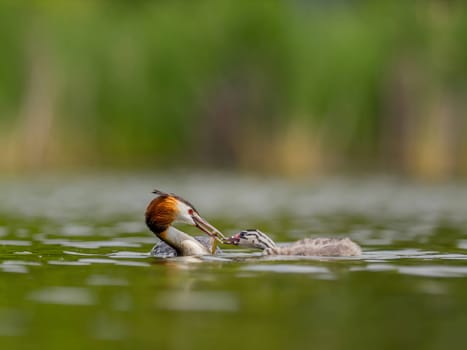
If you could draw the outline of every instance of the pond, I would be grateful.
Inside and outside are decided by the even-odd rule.
[[[467,188],[463,184],[431,185],[412,184],[392,179],[335,179],[311,182],[297,182],[199,173],[191,176],[147,174],[105,174],[81,176],[48,176],[0,180],[0,344],[2,349],[150,349],[257,348],[280,349],[384,349],[407,348],[444,349],[467,343]],[[159,259],[147,255],[157,240],[144,224],[143,214],[154,188],[175,192],[191,201],[206,219],[228,235],[245,228],[258,228],[269,233],[277,242],[290,242],[305,237],[350,237],[362,246],[364,254],[357,258],[326,258],[262,257],[258,252],[229,248],[216,257]],[[198,234],[195,228],[183,227],[186,232]]]

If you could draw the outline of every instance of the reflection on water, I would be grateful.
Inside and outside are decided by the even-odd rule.
[[[142,348],[205,348],[217,343],[228,349],[242,346],[259,348],[309,348],[312,343],[319,348],[394,348],[423,347],[441,349],[467,341],[464,329],[467,319],[467,187],[458,185],[429,186],[402,184],[385,180],[337,181],[315,184],[289,184],[274,180],[237,179],[201,175],[189,178],[156,176],[92,177],[81,179],[52,178],[0,181],[0,278],[0,344],[6,348],[48,348],[93,349],[107,345]],[[288,242],[309,236],[349,236],[361,245],[364,252],[362,256],[349,258],[263,256],[260,252],[226,248],[220,256],[156,259],[148,254],[156,239],[144,226],[143,213],[154,187],[178,193],[191,200],[205,217],[228,234],[244,228],[256,227],[270,233],[277,242]]]

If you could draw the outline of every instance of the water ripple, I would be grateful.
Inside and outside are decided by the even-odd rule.
[[[430,277],[441,277],[445,278],[450,277],[463,277],[467,276],[467,266],[454,266],[432,265],[424,265],[420,266],[399,266],[398,271],[402,274],[421,276]]]
[[[44,239],[41,243],[48,245],[60,245],[65,247],[69,247],[91,249],[96,249],[104,247],[139,247],[140,245],[135,243],[131,243],[119,241],[112,240],[108,241],[72,241],[60,239]]]
[[[37,290],[32,292],[28,295],[28,299],[41,303],[50,304],[79,305],[90,305],[95,304],[95,297],[88,289],[79,287],[61,287],[49,287]]]
[[[177,311],[211,311],[234,312],[239,309],[239,304],[237,299],[233,294],[225,292],[203,292],[197,291],[181,292],[173,291],[169,293],[160,293],[156,301],[156,306],[161,309],[165,309]]]
[[[288,273],[294,273],[315,274],[328,274],[329,272],[328,268],[309,265],[304,265],[282,264],[266,264],[264,265],[250,265],[243,268],[242,270],[247,271],[265,272]]]
[[[0,240],[0,245],[17,246],[30,246],[31,244],[31,242],[30,241],[16,240]]]
[[[105,258],[85,258],[77,260],[82,263],[95,264],[108,264],[124,266],[132,266],[145,267],[150,266],[150,264],[145,262],[126,260],[117,260]]]
[[[19,310],[9,308],[5,309],[0,308],[0,336],[19,336],[24,334],[26,329],[26,317],[25,313]]]
[[[94,286],[127,286],[129,283],[126,279],[117,278],[105,275],[92,275],[87,278],[86,283],[86,284]]]

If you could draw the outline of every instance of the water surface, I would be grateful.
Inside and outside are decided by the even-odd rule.
[[[281,181],[200,174],[195,176],[121,175],[103,175],[82,177],[48,176],[37,178],[0,180],[0,345],[6,349],[95,349],[105,347],[116,349],[200,349],[217,346],[224,349],[251,348],[391,349],[398,348],[444,349],[467,343],[467,186],[458,184],[430,186],[403,183],[389,179],[335,180],[310,183],[286,183]],[[180,194],[194,203],[202,215],[227,234],[246,228],[260,228],[282,243],[312,236],[350,237],[363,247],[364,255],[356,258],[266,257],[254,251],[228,249],[217,257],[157,259],[147,255],[156,240],[144,225],[143,214],[154,187]],[[196,229],[184,227],[189,233],[196,233]]]

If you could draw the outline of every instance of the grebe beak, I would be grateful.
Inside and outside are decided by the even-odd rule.
[[[210,224],[195,212],[194,211],[191,215],[193,220],[197,228],[198,228],[207,234],[211,237],[215,238],[214,239],[211,246],[211,254],[214,254],[216,251],[218,242],[222,243],[224,242],[226,238],[220,231]]]
[[[218,241],[222,243],[226,238],[220,231],[210,224],[195,212],[194,211],[192,215],[191,216],[196,226],[197,227],[204,232]]]

